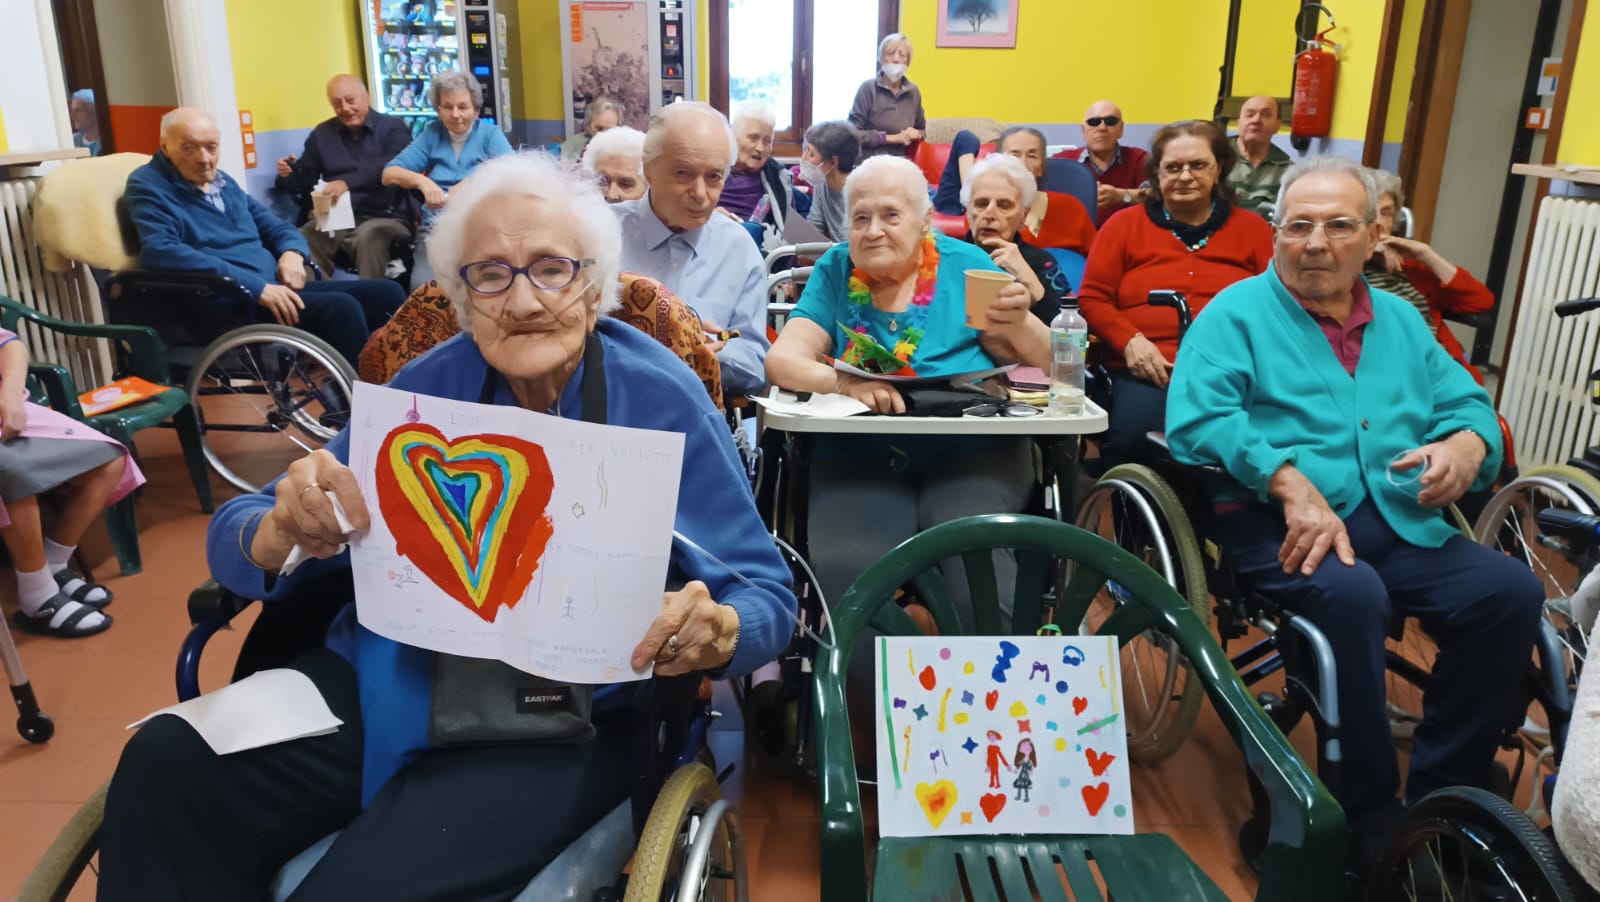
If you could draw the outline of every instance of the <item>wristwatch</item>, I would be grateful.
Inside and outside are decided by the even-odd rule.
[[[1125,190],[1122,194],[1122,201],[1123,205],[1131,205],[1133,202],[1133,193]]]

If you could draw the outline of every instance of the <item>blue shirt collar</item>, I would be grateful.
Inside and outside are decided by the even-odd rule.
[[[699,239],[704,230],[704,226],[694,229],[681,232],[673,232],[654,212],[651,202],[651,193],[648,188],[646,193],[639,201],[639,214],[642,234],[647,248],[657,250],[667,243],[670,238],[677,237],[682,238],[692,251],[696,250]],[[713,212],[713,216],[721,214]]]

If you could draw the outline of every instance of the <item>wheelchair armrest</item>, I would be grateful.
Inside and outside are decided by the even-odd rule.
[[[31,363],[28,369],[29,377],[36,381],[45,394],[46,401],[49,407],[76,420],[84,420],[83,414],[72,378],[66,369],[59,365],[47,363]]]
[[[1493,316],[1492,312],[1468,313],[1455,313],[1447,311],[1442,313],[1443,319],[1459,323],[1477,329],[1486,328],[1492,324]]]
[[[253,600],[238,595],[222,587],[213,580],[209,580],[190,593],[187,604],[191,626],[206,623],[214,623],[220,626],[228,623],[239,613],[252,604]]]
[[[0,326],[13,331],[18,321],[25,319],[45,329],[66,335],[105,339],[121,345],[127,349],[131,373],[154,383],[164,385],[171,384],[164,347],[156,331],[150,327],[121,324],[99,324],[72,322],[49,316],[6,297],[0,296]]]
[[[220,274],[184,271],[127,270],[114,273],[106,278],[107,295],[113,299],[119,298],[123,291],[159,291],[166,294],[179,293],[200,297],[233,296],[248,301],[252,301],[243,287],[232,277]]]

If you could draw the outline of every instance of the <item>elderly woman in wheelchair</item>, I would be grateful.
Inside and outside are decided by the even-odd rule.
[[[294,893],[294,898],[512,898],[535,874],[633,791],[634,742],[627,736],[635,683],[595,687],[591,741],[439,747],[431,741],[430,724],[438,713],[437,655],[386,640],[358,626],[348,605],[335,617],[325,645],[288,665],[310,677],[344,725],[336,732],[220,758],[180,719],[157,717],[131,740],[108,790],[101,850],[101,898],[260,898],[284,862],[329,833],[342,830]],[[742,577],[674,552],[671,569],[684,588],[664,593],[661,612],[633,652],[636,670],[654,660],[656,674],[743,675],[776,655],[789,640],[793,601],[786,568],[762,528],[721,417],[690,370],[647,335],[606,315],[616,304],[621,234],[596,187],[544,156],[529,154],[488,161],[455,188],[430,241],[431,260],[466,332],[435,347],[395,376],[395,387],[460,400],[485,399],[570,418],[600,419],[611,424],[684,433],[686,444],[676,526]],[[348,432],[295,464],[273,487],[224,504],[209,529],[208,557],[217,582],[247,598],[280,599],[350,565],[333,507],[339,503],[357,531],[369,522],[356,477],[346,466]],[[284,575],[278,571],[296,545],[317,558]]]

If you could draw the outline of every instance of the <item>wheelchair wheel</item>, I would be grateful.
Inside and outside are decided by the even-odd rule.
[[[664,785],[646,821],[624,897],[624,902],[658,902],[662,900],[746,900],[747,893],[742,836],[732,810],[721,799],[714,773],[702,764],[690,764],[676,770]]]
[[[1574,888],[1582,886],[1550,839],[1512,805],[1486,791],[1467,787],[1449,787],[1428,795],[1408,811],[1377,868],[1367,894],[1369,900],[1517,899],[1532,902],[1579,899]]]
[[[324,341],[299,329],[273,324],[247,326],[227,333],[205,348],[190,373],[187,387],[200,415],[204,456],[219,476],[243,492],[254,492],[283,472],[292,461],[322,446],[347,424],[355,373],[346,360]]]
[[[1076,525],[1130,551],[1154,569],[1187,600],[1203,623],[1209,621],[1208,591],[1203,560],[1197,538],[1175,492],[1158,474],[1143,465],[1127,464],[1112,468],[1089,490],[1077,514]],[[1121,650],[1129,758],[1141,762],[1156,762],[1172,754],[1184,741],[1192,727],[1201,702],[1202,688],[1171,639],[1149,632],[1130,639]],[[1084,633],[1091,632],[1124,602],[1115,583],[1106,583],[1085,614]]]
[[[104,818],[104,809],[108,784],[103,784],[80,808],[68,822],[34,869],[28,876],[16,898],[20,902],[53,902],[66,899],[98,851],[99,831]]]

